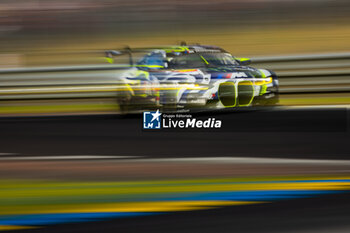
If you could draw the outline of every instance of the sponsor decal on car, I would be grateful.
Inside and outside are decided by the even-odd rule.
[[[233,74],[232,72],[231,78],[236,78],[249,77],[245,74],[247,73],[241,72],[234,72]]]

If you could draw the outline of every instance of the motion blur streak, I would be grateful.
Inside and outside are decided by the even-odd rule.
[[[17,230],[28,229],[32,229],[36,227],[29,226],[25,226],[9,225],[1,225],[0,227],[0,231],[4,231]]]
[[[129,66],[122,67],[114,65],[109,66],[103,65],[85,66],[78,66],[6,69],[0,70],[0,98],[1,102],[0,115],[40,114],[85,113],[119,113],[120,109],[116,99],[119,92],[123,96],[131,87],[120,82],[117,77],[122,76],[120,72]],[[269,56],[252,58],[253,66],[260,68],[268,68],[276,71],[279,78],[280,105],[313,105],[346,104],[350,103],[349,85],[350,57],[349,53],[330,54],[297,55],[291,56]],[[133,91],[165,91],[169,92],[182,89],[193,90],[205,90],[207,87],[182,84],[161,86],[136,84],[131,86]],[[146,101],[141,98],[138,102]]]
[[[0,229],[6,230],[11,229],[16,229],[16,226],[37,226],[60,223],[75,222],[96,221],[106,218],[130,217],[154,214],[162,214],[171,212],[201,210],[229,206],[253,204],[278,200],[308,197],[317,195],[344,192],[350,190],[350,177],[295,177],[271,178],[239,178],[186,180],[115,182],[54,182],[32,180],[28,181],[4,180],[0,183],[1,188],[0,199],[1,206],[0,213]]]

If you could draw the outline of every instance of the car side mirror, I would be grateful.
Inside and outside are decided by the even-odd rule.
[[[240,65],[246,66],[251,64],[251,60],[248,58],[236,58]]]

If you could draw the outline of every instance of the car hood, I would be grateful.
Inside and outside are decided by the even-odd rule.
[[[211,74],[212,78],[219,77],[227,75],[233,75],[238,78],[245,78],[243,77],[250,78],[262,78],[263,76],[261,72],[258,69],[247,66],[223,66],[221,67],[212,67],[203,69],[203,71],[204,71]]]

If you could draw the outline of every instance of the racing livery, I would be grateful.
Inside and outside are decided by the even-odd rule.
[[[117,98],[122,110],[136,109],[143,110],[149,108],[156,108],[176,110],[188,108],[189,109],[196,107],[213,108],[227,108],[242,107],[260,105],[273,105],[278,103],[278,80],[276,74],[272,71],[264,69],[257,69],[249,66],[250,60],[246,58],[238,58],[233,56],[222,48],[214,46],[196,45],[184,45],[159,48],[133,49],[127,49],[123,51],[107,51],[106,56],[110,64],[114,62],[113,57],[123,54],[129,54],[131,67],[124,72],[120,79],[123,84],[123,88],[119,90]],[[141,51],[147,53],[134,64],[132,55]]]

